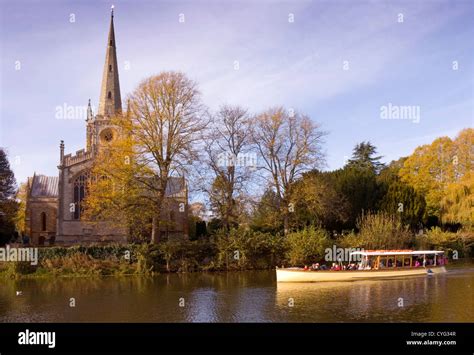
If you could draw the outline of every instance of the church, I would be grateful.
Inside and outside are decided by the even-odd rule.
[[[65,143],[61,141],[60,146],[58,170],[58,176],[47,176],[36,174],[32,177],[28,178],[26,196],[26,232],[30,239],[30,243],[34,245],[72,245],[94,243],[127,243],[128,231],[109,222],[105,221],[91,223],[80,217],[83,210],[82,203],[87,193],[87,183],[90,176],[90,171],[99,151],[114,139],[117,133],[111,122],[111,116],[122,112],[122,106],[117,59],[113,9],[112,8],[98,109],[97,115],[92,112],[90,100],[87,108],[86,127],[86,147],[71,154],[65,154]],[[169,219],[160,234],[164,239],[179,236],[187,236],[188,232],[187,224],[188,194],[186,182],[184,178],[173,177],[169,182],[166,194],[169,201],[166,215]],[[175,213],[184,204],[186,213]]]

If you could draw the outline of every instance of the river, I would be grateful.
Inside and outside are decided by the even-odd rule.
[[[45,278],[13,280],[0,280],[0,322],[474,322],[474,266],[470,264],[462,266],[448,268],[448,273],[430,276],[418,276],[402,279],[329,283],[297,284],[276,284],[274,271],[248,271],[242,272],[173,274],[150,277],[58,278]]]

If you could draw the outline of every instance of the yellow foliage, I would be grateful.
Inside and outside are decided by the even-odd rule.
[[[451,222],[472,225],[473,218],[472,203],[473,195],[472,182],[474,135],[474,129],[470,128],[461,131],[454,141],[447,137],[442,137],[435,140],[429,145],[419,146],[412,155],[407,158],[399,172],[400,179],[425,196],[429,214],[439,216],[443,222]]]

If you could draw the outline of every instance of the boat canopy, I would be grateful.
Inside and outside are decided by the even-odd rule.
[[[404,250],[369,250],[365,251],[355,251],[350,253],[350,256],[354,255],[373,256],[378,256],[399,255],[437,255],[442,254],[445,252],[443,251],[426,251],[420,250],[422,251]]]

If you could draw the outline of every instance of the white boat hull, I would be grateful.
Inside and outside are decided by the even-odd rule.
[[[306,271],[299,269],[276,269],[277,282],[313,282],[336,281],[349,281],[379,278],[387,278],[413,276],[420,275],[444,273],[446,272],[445,266],[437,266],[422,268],[424,267],[404,269],[403,268],[395,269],[374,270],[326,271]]]

